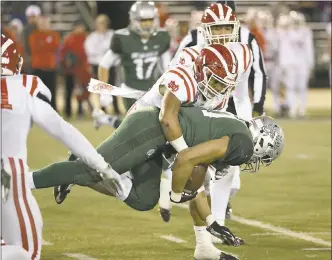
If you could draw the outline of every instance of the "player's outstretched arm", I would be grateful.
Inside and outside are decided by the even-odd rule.
[[[178,153],[176,160],[173,167],[172,187],[171,198],[174,201],[180,201],[185,185],[191,174],[193,169],[196,165],[205,164],[209,164],[215,161],[224,157],[228,149],[229,139],[228,135],[216,140],[211,140],[194,146],[184,150]]]
[[[178,153],[184,149],[189,148],[185,141],[183,137],[182,130],[178,118],[178,114],[180,110],[181,102],[171,91],[165,90],[164,96],[162,101],[161,108],[159,116],[159,120],[165,136],[166,138],[175,149]]]

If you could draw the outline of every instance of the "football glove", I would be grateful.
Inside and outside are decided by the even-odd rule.
[[[179,201],[175,201],[172,199],[171,192],[170,193],[170,200],[174,203],[183,203],[189,201],[193,199],[197,196],[198,192],[197,191],[195,192],[187,191],[183,191],[182,193],[181,200]]]

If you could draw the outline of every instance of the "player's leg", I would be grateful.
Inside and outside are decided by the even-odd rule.
[[[4,160],[4,169],[11,174],[11,188],[8,200],[2,204],[1,220],[2,230],[2,236],[7,245],[12,245],[24,248],[29,254],[31,259],[40,259],[42,235],[42,225],[43,227],[42,219],[38,205],[29,188],[26,180],[27,168],[21,159],[13,158],[8,158],[8,160]]]
[[[241,185],[240,180],[240,167],[238,166],[230,166],[233,167],[234,173],[233,182],[232,180],[232,185],[230,193],[229,202],[227,206],[226,213],[226,218],[230,219],[231,218],[232,210],[230,203],[230,201],[236,194],[240,189]]]
[[[133,185],[128,197],[123,200],[127,205],[134,209],[141,211],[145,211],[153,209],[158,202],[160,194],[160,182],[162,170],[162,156],[158,155],[139,166],[135,167],[131,170],[132,181]]]
[[[143,111],[139,111],[127,117],[123,123],[115,133],[96,148],[97,150],[113,168],[116,171],[121,174],[126,172],[135,167],[140,165],[153,155],[153,153],[158,152],[159,147],[162,148],[166,141],[159,123],[158,116],[159,112],[155,109],[150,109]],[[33,173],[33,181],[36,188],[40,188],[51,187],[66,184],[78,184],[84,186],[88,186],[99,182],[102,180],[98,173],[79,160],[76,161],[56,163]]]
[[[300,117],[304,117],[305,115],[307,104],[307,100],[309,80],[310,79],[309,76],[310,71],[307,68],[306,64],[305,64],[301,66],[301,70],[299,71],[297,83],[298,89],[298,94],[300,102],[299,103],[298,116]]]
[[[227,174],[223,176],[216,176],[216,181],[212,184],[211,189],[211,200],[212,202],[211,207],[212,213],[215,219],[220,226],[225,226],[225,217],[227,205],[230,197],[230,194],[234,176],[234,167],[236,166],[230,166],[227,170]]]
[[[194,230],[196,241],[196,245],[194,255],[194,260],[219,259],[225,259],[236,260],[237,258],[222,251],[216,248],[213,244],[211,238],[211,234],[207,230],[206,222],[211,222],[214,220],[209,219],[211,215],[209,215],[211,211],[209,206],[211,201],[210,202],[209,196],[206,195],[205,192],[200,192],[194,200],[190,201],[189,206],[190,213],[192,217],[194,225]],[[203,221],[204,218],[207,221]],[[202,215],[201,213],[205,213]]]
[[[292,119],[293,118],[296,116],[297,104],[297,100],[296,81],[296,76],[297,72],[295,67],[290,67],[285,70],[283,76],[284,76],[283,81],[284,79],[284,84],[286,88],[286,96],[287,104],[289,108],[289,115]]]
[[[2,245],[1,248],[1,259],[4,260],[31,260],[29,253],[20,246],[4,245]]]

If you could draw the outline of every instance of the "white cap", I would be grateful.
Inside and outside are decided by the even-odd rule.
[[[35,5],[31,5],[27,7],[25,11],[25,13],[26,17],[33,16],[39,16],[41,14],[41,10],[39,6]]]
[[[9,24],[10,26],[14,26],[18,29],[19,33],[21,33],[23,29],[23,24],[20,19],[14,18],[16,19],[11,20]]]

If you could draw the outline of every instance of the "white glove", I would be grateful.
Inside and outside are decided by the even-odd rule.
[[[119,174],[108,164],[108,165],[105,169],[101,170],[99,170],[101,176],[103,180],[110,180],[113,182],[117,189],[118,194],[127,194],[126,189]]]

